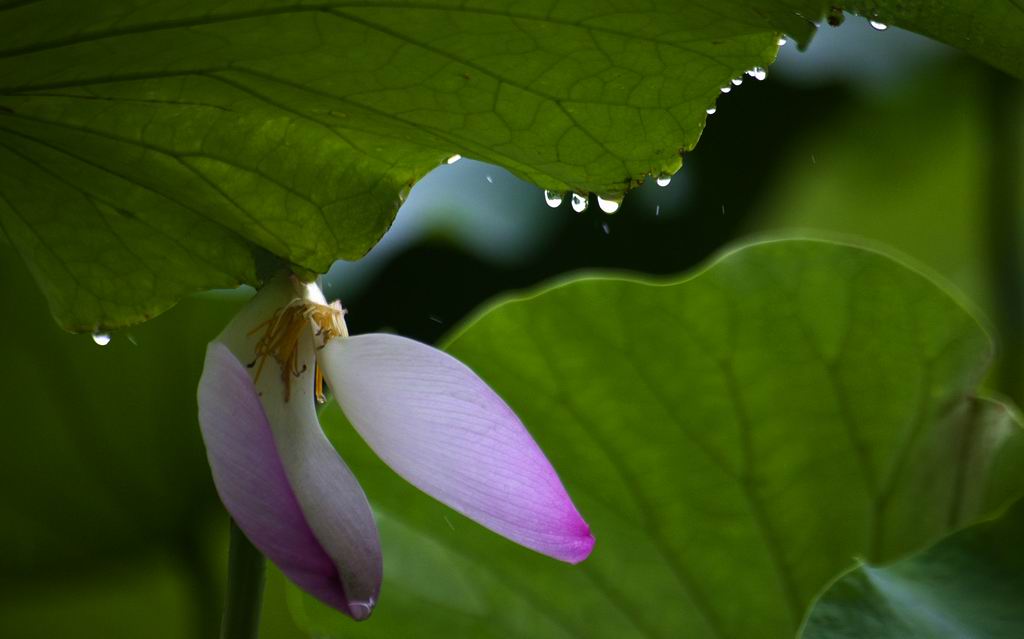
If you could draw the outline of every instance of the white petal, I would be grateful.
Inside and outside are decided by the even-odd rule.
[[[318,356],[332,390],[348,418],[374,451],[401,476],[425,492],[503,536],[542,553],[574,563],[590,554],[594,541],[587,526],[572,503],[553,468],[512,410],[468,367],[442,351],[400,336],[372,334],[331,340]]]
[[[280,367],[272,357],[267,359],[255,385],[272,432],[285,473],[312,531],[336,565],[353,616],[360,618],[368,615],[379,594],[382,570],[378,532],[364,492],[351,472],[322,432],[316,413],[314,396],[314,337],[312,328],[299,341],[298,374],[290,376],[288,401]],[[293,284],[286,278],[279,278],[267,284],[239,313],[218,337],[242,363],[255,363],[255,346],[262,331],[259,327],[277,311],[297,296]],[[251,366],[249,372],[254,378],[259,367]]]

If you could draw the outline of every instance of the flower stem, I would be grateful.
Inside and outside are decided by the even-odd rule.
[[[991,68],[988,72],[988,102],[987,119],[989,134],[990,162],[988,168],[988,220],[989,244],[988,249],[995,306],[994,317],[1001,347],[996,385],[1020,405],[1024,400],[1024,251],[1020,250],[1024,242],[1024,188],[1021,183],[1024,167],[1024,118],[1021,110],[1024,106],[1024,85],[1017,80]]]
[[[259,634],[259,625],[265,579],[265,559],[252,544],[232,519],[231,524],[228,570],[228,589],[221,629],[221,639],[257,639]]]

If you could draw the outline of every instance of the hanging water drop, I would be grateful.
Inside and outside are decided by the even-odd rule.
[[[463,158],[460,154],[455,154],[451,156],[446,160],[446,164],[450,165],[454,164]]]
[[[662,174],[657,177],[655,181],[658,187],[667,187],[671,182],[673,176],[666,174]]]
[[[726,94],[730,93],[732,89],[732,85],[727,85],[722,87],[721,87],[720,91],[722,92],[720,93]]]
[[[579,193],[573,193],[571,197],[571,206],[575,212],[580,213],[584,212],[588,208],[589,202],[588,197]]]
[[[552,208],[556,208],[560,206],[563,200],[563,194],[555,192],[548,190],[544,190],[544,196],[545,202],[548,206]]]
[[[778,46],[781,47],[786,45],[788,41],[785,37],[780,37],[777,42]]]
[[[762,67],[755,67],[747,73],[756,80],[761,81],[765,80],[767,75],[766,70]]]
[[[599,196],[597,198],[598,204],[602,211],[608,214],[613,214],[620,208],[621,202],[611,199],[606,199]]]
[[[732,85],[736,86],[740,86],[742,83],[742,78],[736,78],[731,80]]]
[[[878,31],[884,31],[888,29],[888,25],[882,22],[875,20],[869,20],[869,23],[872,28]]]
[[[94,343],[100,346],[105,346],[109,344],[111,340],[111,335],[107,333],[97,332],[93,332],[92,337]]]
[[[705,110],[707,115],[712,115],[716,113],[716,109],[715,107],[711,107]]]

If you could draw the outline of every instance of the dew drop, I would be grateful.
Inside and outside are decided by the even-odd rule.
[[[589,200],[587,196],[577,193],[573,193],[571,197],[571,206],[574,211],[578,213],[584,212],[588,208]]]
[[[109,333],[95,332],[91,335],[94,343],[100,346],[105,346],[109,344],[111,340],[111,337]]]
[[[463,158],[460,154],[455,154],[451,156],[446,160],[446,164],[450,165],[454,164]]]
[[[620,207],[622,202],[611,199],[606,199],[599,196],[597,198],[598,204],[602,211],[608,214],[614,214]]]
[[[707,109],[706,110],[706,114],[711,115],[715,114],[716,113],[716,109],[715,107],[711,107]]]
[[[559,193],[548,190],[544,190],[544,196],[545,202],[548,206],[552,208],[556,208],[560,206],[563,200],[563,195]],[[575,209],[575,203],[574,206]]]
[[[736,86],[740,86],[742,83],[742,78],[736,78],[731,80],[732,85]]]
[[[722,94],[726,94],[730,93],[732,89],[732,85],[726,85],[720,89]]]
[[[658,187],[667,187],[671,182],[672,176],[666,174],[662,174],[657,177],[655,181]]]
[[[888,25],[882,22],[875,20],[870,20],[869,23],[872,28],[878,31],[884,31],[888,29]]]

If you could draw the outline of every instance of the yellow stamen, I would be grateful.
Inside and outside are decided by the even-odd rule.
[[[253,380],[257,382],[268,357],[273,357],[281,369],[281,378],[284,385],[286,402],[290,400],[291,376],[298,377],[305,373],[306,367],[299,368],[299,341],[307,330],[311,339],[322,338],[318,348],[322,348],[332,338],[349,336],[344,321],[344,310],[338,301],[326,306],[308,300],[296,299],[277,311],[268,319],[252,329],[248,335],[252,335],[263,329],[262,335],[255,346],[256,359],[253,364],[258,365]],[[315,370],[315,393],[317,401],[321,403],[326,401],[323,390],[323,373],[318,365]]]

